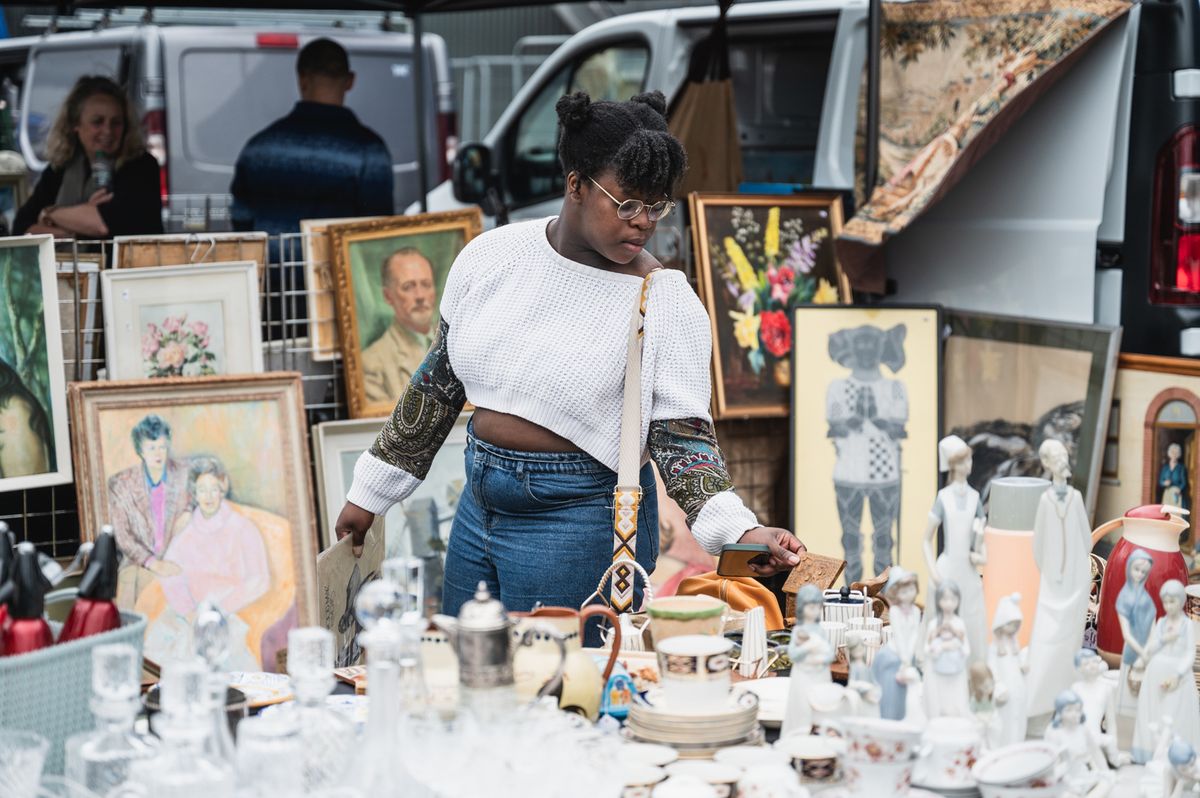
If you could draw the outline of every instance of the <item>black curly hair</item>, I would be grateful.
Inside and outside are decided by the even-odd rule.
[[[559,121],[558,154],[565,175],[574,171],[585,177],[593,177],[609,169],[613,170],[621,189],[648,197],[672,196],[687,167],[687,157],[681,143],[669,132],[666,117],[666,99],[660,91],[637,94],[626,102],[602,101],[593,102],[585,92],[575,92],[559,99],[556,106]]]

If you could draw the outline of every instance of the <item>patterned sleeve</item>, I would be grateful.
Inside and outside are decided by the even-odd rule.
[[[465,403],[465,390],[451,368],[446,345],[449,326],[443,318],[431,347],[370,449],[361,455],[355,466],[354,480],[346,500],[378,515],[410,495],[427,475],[435,455],[448,435]]]
[[[747,531],[760,525],[753,512],[746,508],[733,489],[733,484],[718,444],[712,423],[704,418],[651,421],[647,443],[650,454],[662,475],[668,495],[685,511],[688,523],[696,539],[706,551],[716,555],[725,544],[735,542]]]

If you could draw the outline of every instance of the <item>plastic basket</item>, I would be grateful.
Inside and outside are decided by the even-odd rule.
[[[122,626],[110,632],[90,636],[27,654],[0,658],[0,728],[29,730],[44,736],[50,743],[45,766],[46,774],[61,774],[64,766],[64,743],[67,737],[94,727],[90,704],[91,693],[92,649],[98,645],[121,643],[129,644],[137,650],[140,658],[147,621],[146,617],[138,613],[121,612]]]

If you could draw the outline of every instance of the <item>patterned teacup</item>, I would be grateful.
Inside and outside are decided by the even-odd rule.
[[[731,685],[730,671],[733,642],[725,638],[702,635],[686,635],[667,639],[656,644],[656,650],[664,699],[671,712],[707,711],[720,708],[727,703]]]

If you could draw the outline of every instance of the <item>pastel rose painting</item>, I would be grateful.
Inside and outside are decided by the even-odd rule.
[[[211,376],[225,373],[223,306],[221,302],[202,302],[198,303],[142,306],[139,310],[143,375],[151,378],[180,376]]]
[[[791,380],[792,310],[801,305],[846,303],[849,299],[848,287],[836,260],[832,243],[840,228],[840,201],[830,195],[791,197],[773,197],[699,194],[693,196],[694,241],[698,257],[701,292],[714,326],[714,389],[717,417],[787,415]]]

